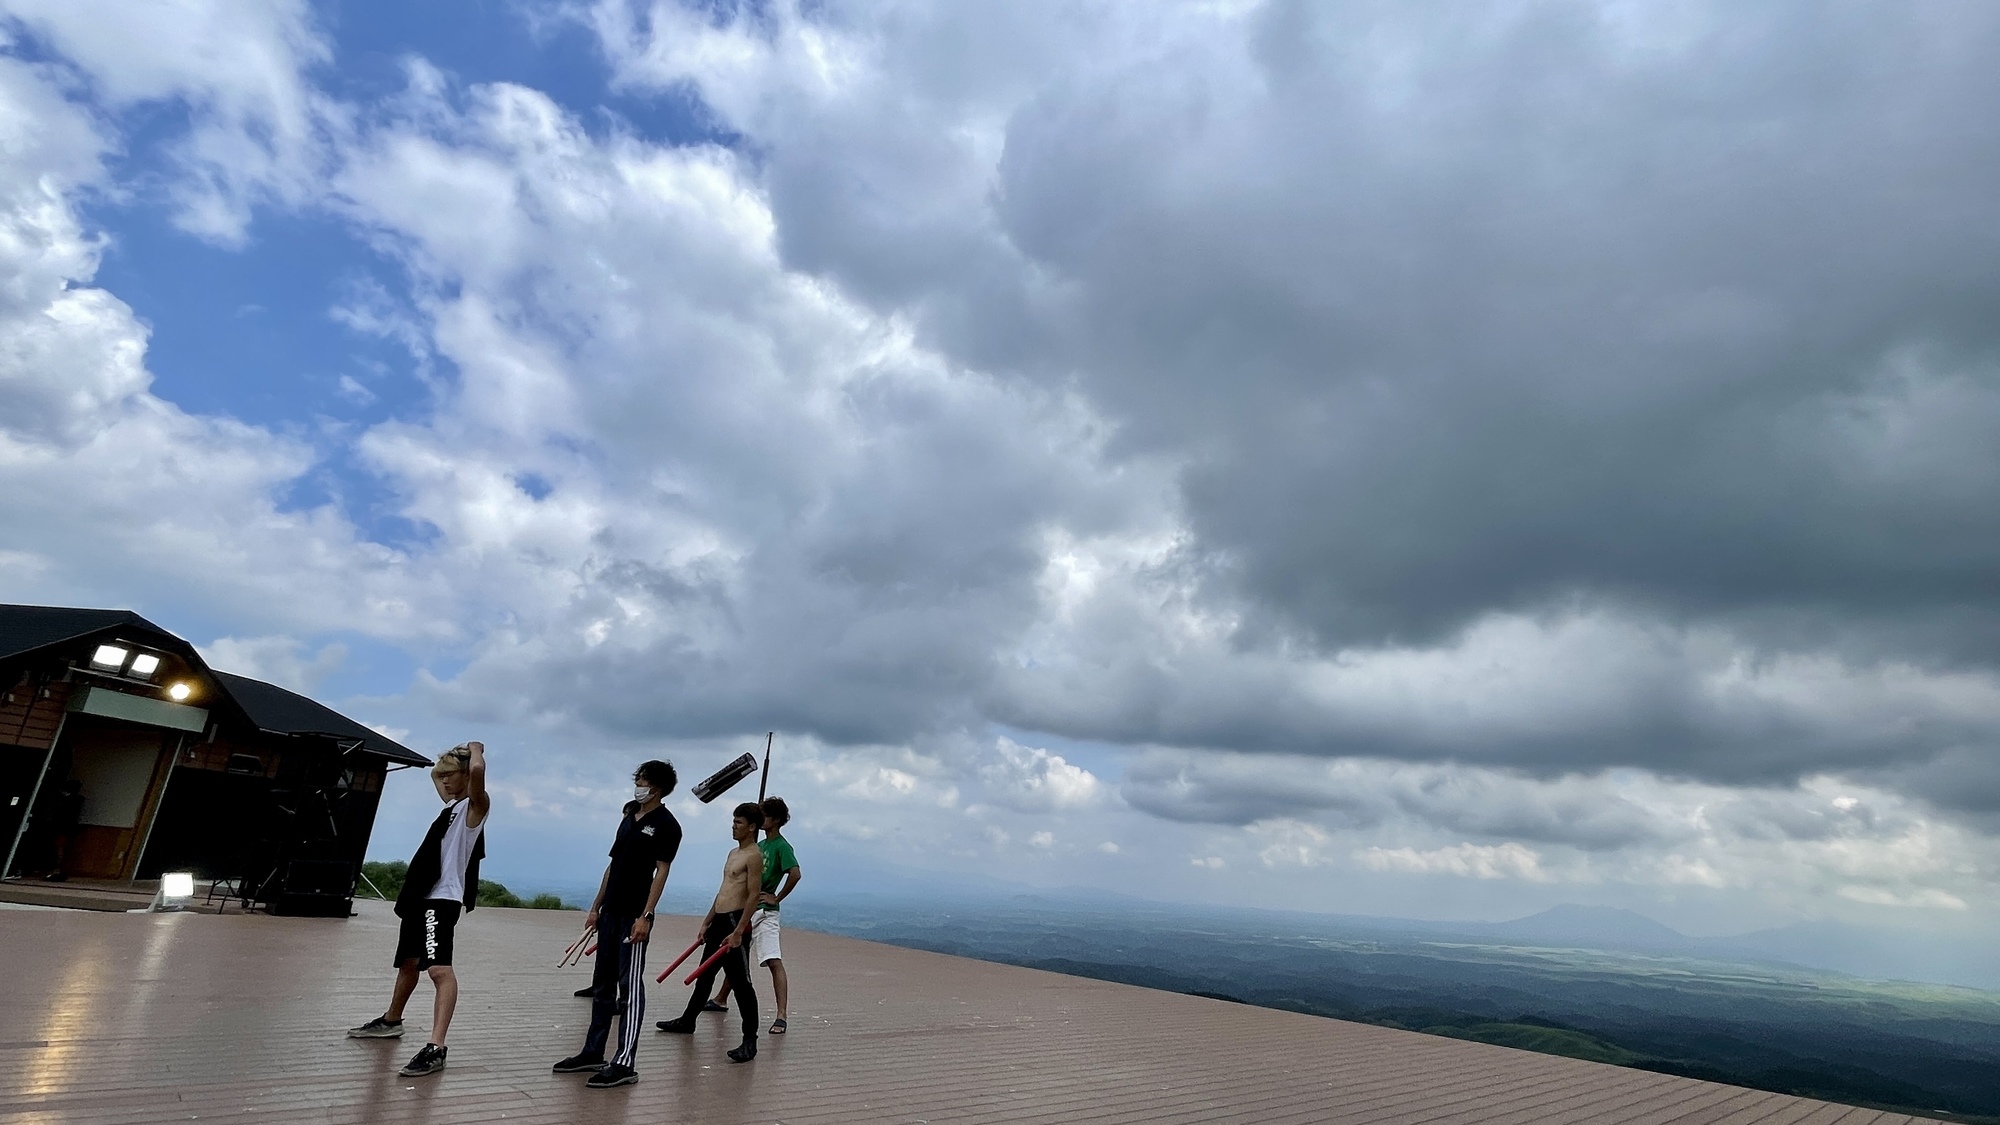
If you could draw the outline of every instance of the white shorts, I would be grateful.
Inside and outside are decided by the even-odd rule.
[[[754,916],[749,946],[751,965],[762,965],[781,958],[779,911],[759,910]]]

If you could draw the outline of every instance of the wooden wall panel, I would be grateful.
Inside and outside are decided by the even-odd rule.
[[[42,698],[35,685],[16,685],[0,697],[0,742],[40,750],[48,750],[61,723],[72,684],[60,682],[46,684],[47,698]]]
[[[275,751],[242,744],[219,736],[215,741],[190,744],[183,749],[179,758],[178,767],[219,771],[227,771],[232,757],[256,758],[259,765],[253,776],[273,777],[276,772],[278,756]]]

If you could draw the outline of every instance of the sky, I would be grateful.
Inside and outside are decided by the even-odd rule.
[[[1567,901],[1629,907],[1698,934],[1817,919],[1977,933],[2000,911],[2000,73],[2000,7],[1949,0],[1839,4],[1113,2],[302,0],[0,0],[0,601],[132,608],[196,643],[213,665],[303,690],[425,752],[483,739],[496,798],[487,872],[521,889],[593,884],[637,761],[669,757],[687,785],[776,732],[772,789],[791,800],[807,893],[907,879],[1077,888],[1177,902],[1441,918],[1508,918]],[[415,771],[391,778],[370,855],[412,850],[436,801]],[[691,838],[675,883],[705,885],[726,846],[726,809],[674,798]]]

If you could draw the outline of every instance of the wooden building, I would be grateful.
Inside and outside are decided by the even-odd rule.
[[[249,897],[283,910],[346,914],[388,770],[430,764],[428,759],[309,698],[268,683],[210,669],[191,645],[131,611],[0,605],[0,842],[7,879],[47,875],[58,860],[62,877],[127,882],[182,870],[239,884]]]

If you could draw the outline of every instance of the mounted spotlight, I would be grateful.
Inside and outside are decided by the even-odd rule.
[[[122,669],[130,655],[129,650],[116,645],[102,644],[96,649],[90,661],[92,666],[116,671]]]
[[[161,659],[158,655],[142,652],[132,658],[129,668],[130,673],[135,676],[143,678],[150,678],[160,667]]]
[[[192,693],[192,687],[187,682],[176,682],[167,689],[167,693],[174,702],[184,702]]]
[[[169,872],[162,875],[159,887],[153,900],[145,907],[129,911],[148,913],[181,911],[191,907],[194,891],[194,876],[192,872]]]

